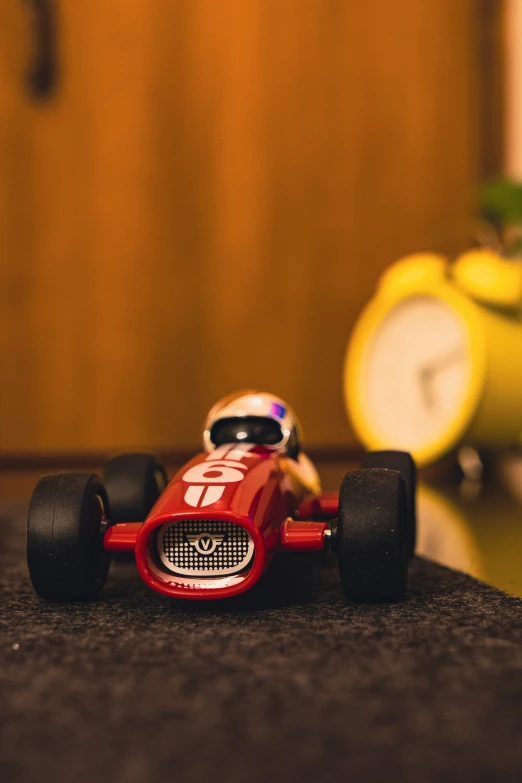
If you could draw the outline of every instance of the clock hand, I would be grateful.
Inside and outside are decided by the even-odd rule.
[[[433,376],[436,372],[445,369],[464,357],[464,351],[461,345],[457,347],[447,352],[429,364],[422,368],[421,372],[429,376]]]
[[[431,408],[435,407],[435,396],[433,392],[433,384],[434,376],[441,371],[450,367],[463,356],[463,349],[461,345],[456,348],[452,349],[420,369],[419,374],[422,389],[422,393],[426,407]]]
[[[421,391],[426,408],[433,408],[435,403],[432,385],[432,372],[430,368],[421,368],[419,372],[419,378],[421,385]]]

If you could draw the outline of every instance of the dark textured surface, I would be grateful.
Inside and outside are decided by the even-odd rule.
[[[522,602],[459,574],[419,559],[412,565],[408,600],[402,605],[356,608],[343,602],[334,563],[329,557],[281,559],[253,593],[220,605],[196,606],[174,602],[151,593],[142,585],[131,564],[115,564],[102,600],[92,605],[51,605],[42,603],[32,592],[23,560],[23,519],[19,511],[5,512],[0,524],[2,570],[0,691],[2,730],[1,781],[135,782],[152,781],[357,781],[521,781],[522,773]]]

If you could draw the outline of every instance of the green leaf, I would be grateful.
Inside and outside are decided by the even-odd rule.
[[[497,226],[503,226],[522,223],[522,183],[506,178],[502,178],[485,184],[482,188],[479,197],[479,207],[482,217]]]

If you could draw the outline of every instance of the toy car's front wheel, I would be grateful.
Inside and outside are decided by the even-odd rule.
[[[339,499],[339,513],[336,536],[336,541],[342,586],[348,599],[359,602],[373,602],[396,601],[403,599],[406,587],[408,559],[407,550],[408,533],[407,526],[406,487],[400,471],[374,468],[358,470],[346,474],[341,484]]]
[[[108,498],[101,480],[95,475],[76,473],[64,473],[42,477],[34,490],[29,509],[27,533],[27,558],[30,577],[35,590],[42,598],[54,600],[92,600],[98,596],[106,580],[111,557],[103,548],[103,538],[105,518],[109,513]]]
[[[406,506],[408,535],[407,548],[409,558],[414,556],[416,544],[416,482],[416,466],[414,460],[408,452],[393,450],[373,451],[365,453],[362,462],[362,468],[382,468],[400,471],[405,482],[406,494]]]

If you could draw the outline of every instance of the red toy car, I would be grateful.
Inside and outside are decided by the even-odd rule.
[[[103,482],[97,475],[66,473],[41,477],[33,494],[28,517],[27,558],[33,587],[42,598],[53,600],[85,600],[97,598],[106,579],[112,553],[134,553],[138,572],[147,585],[163,595],[191,600],[230,597],[250,589],[260,578],[277,553],[322,551],[329,546],[338,554],[341,583],[349,600],[365,602],[401,600],[405,593],[408,563],[415,546],[415,466],[409,454],[391,451],[367,453],[361,469],[345,474],[338,494],[322,494],[317,472],[302,450],[299,423],[291,410],[280,398],[259,392],[243,392],[222,400],[209,414],[204,435],[205,451],[186,464],[167,485],[164,467],[150,454],[120,454],[107,462]]]

